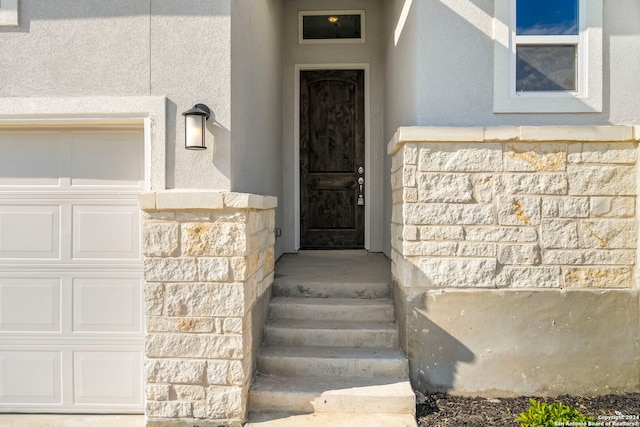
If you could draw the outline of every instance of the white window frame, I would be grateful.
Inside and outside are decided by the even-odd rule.
[[[579,0],[579,34],[572,36],[563,35],[557,36],[530,36],[516,35],[516,0],[495,0],[494,35],[494,113],[541,113],[602,112],[602,38],[603,0]],[[516,46],[527,44],[545,45],[562,44],[577,44],[577,60],[576,91],[540,91],[520,92],[516,91]]]
[[[365,10],[323,10],[319,11],[298,11],[298,37],[299,44],[343,44],[364,43],[366,42],[365,35],[366,22],[365,21]],[[303,39],[303,18],[306,16],[318,16],[320,15],[360,15],[361,31],[361,37],[357,39],[353,38],[337,39]]]

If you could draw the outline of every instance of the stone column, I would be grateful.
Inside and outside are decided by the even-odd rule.
[[[274,276],[274,233],[276,198],[246,194],[209,191],[170,190],[143,194],[139,197],[140,208],[144,212],[143,245],[145,272],[146,354],[145,369],[147,426],[240,426],[245,419],[247,398],[258,340],[254,335],[255,323],[263,324],[264,305]]]

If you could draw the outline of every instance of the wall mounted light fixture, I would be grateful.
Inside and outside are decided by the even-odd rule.
[[[205,132],[206,120],[209,118],[211,113],[209,108],[203,104],[196,104],[194,107],[182,113],[185,118],[185,149],[199,150],[206,149],[205,140]]]

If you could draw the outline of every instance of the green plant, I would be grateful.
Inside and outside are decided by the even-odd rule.
[[[571,425],[595,425],[588,422],[595,423],[595,419],[587,417],[572,407],[559,403],[548,404],[545,402],[539,402],[533,399],[529,399],[530,406],[527,412],[521,412],[516,421],[521,422],[521,427],[553,427]]]

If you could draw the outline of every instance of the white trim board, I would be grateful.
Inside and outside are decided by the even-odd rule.
[[[166,97],[79,97],[77,98],[0,98],[0,128],[30,127],[37,126],[47,127],[64,126],[98,127],[108,125],[143,125],[145,136],[145,191],[166,189]]]

